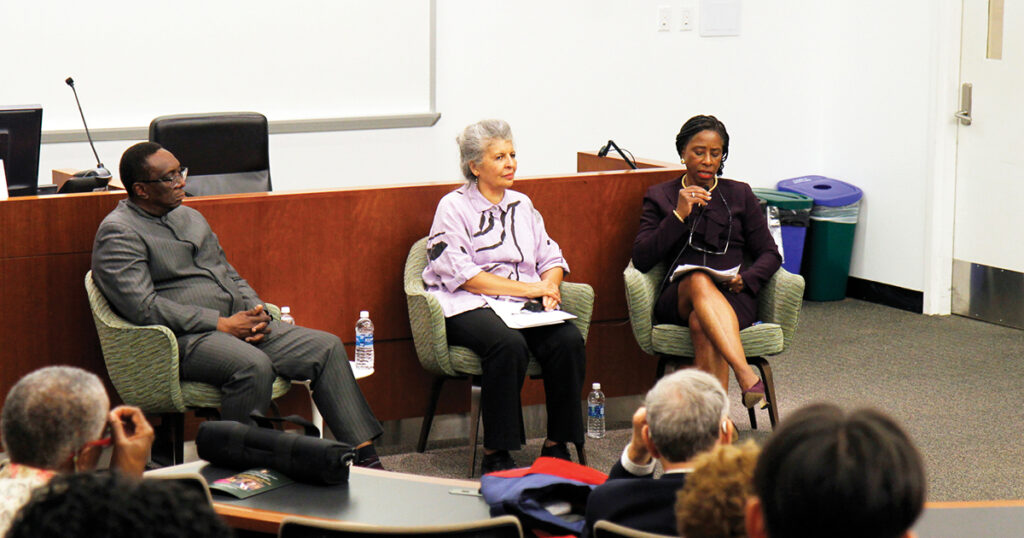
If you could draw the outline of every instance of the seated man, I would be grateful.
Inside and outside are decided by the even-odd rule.
[[[56,474],[89,470],[95,467],[104,447],[112,444],[111,467],[133,477],[142,477],[154,436],[154,431],[138,408],[123,406],[110,410],[108,397],[102,383],[96,375],[74,367],[54,366],[32,372],[17,382],[8,393],[0,419],[4,451],[10,460],[0,463],[0,537],[5,534],[15,513],[29,498],[33,490],[45,484]]]
[[[229,538],[233,534],[202,494],[174,481],[154,479],[140,480],[127,480],[118,474],[98,473],[81,473],[76,475],[57,477],[46,486],[39,488],[13,521],[8,538],[32,538],[44,536],[124,538],[168,537],[173,536],[195,538]]]
[[[608,481],[592,491],[587,502],[586,521],[582,536],[589,537],[597,520],[606,520],[642,531],[675,536],[677,527],[674,508],[677,492],[684,484],[686,473],[691,470],[690,460],[700,453],[710,449],[718,443],[730,443],[734,432],[728,419],[728,398],[720,382],[708,373],[694,369],[684,369],[661,378],[645,397],[645,405],[634,414],[632,439],[610,472]],[[656,461],[661,463],[665,472],[658,480],[652,480]]]
[[[746,531],[751,538],[837,537],[842,538],[864,537],[893,538],[913,536],[911,527],[922,512],[926,491],[926,483],[921,457],[904,431],[890,418],[875,410],[863,409],[847,412],[832,404],[812,404],[790,415],[773,434],[763,448],[754,473],[755,497],[748,502],[746,516]]]
[[[155,143],[143,142],[126,149],[120,163],[120,177],[129,195],[100,224],[93,247],[92,266],[94,281],[118,313],[135,324],[164,324],[176,334],[180,355],[181,379],[216,384],[223,393],[221,414],[224,419],[247,423],[253,410],[264,411],[270,405],[274,377],[311,381],[312,397],[336,439],[358,447],[357,466],[382,467],[371,442],[383,432],[354,379],[341,340],[331,334],[270,319],[259,296],[228,262],[215,234],[199,211],[182,205],[187,171],[171,153]],[[253,227],[254,240],[258,240],[258,227]]]

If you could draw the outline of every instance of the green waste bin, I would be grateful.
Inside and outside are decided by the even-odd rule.
[[[807,230],[814,201],[811,197],[801,194],[770,189],[754,188],[753,192],[763,204],[775,209],[769,212],[769,223],[783,259],[782,267],[791,273],[800,274]],[[774,224],[779,225],[779,236],[775,235]]]
[[[845,298],[856,225],[859,217],[859,206],[863,193],[858,187],[842,181],[821,176],[804,176],[780,181],[777,186],[778,190],[803,194],[814,199],[814,206],[811,211],[804,258],[800,273],[806,278],[805,298],[814,301],[833,301]]]

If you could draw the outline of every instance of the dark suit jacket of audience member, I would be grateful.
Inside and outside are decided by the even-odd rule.
[[[589,538],[597,521],[606,520],[635,529],[659,534],[678,535],[676,518],[674,509],[678,490],[683,487],[687,473],[672,473],[664,474],[658,479],[654,479],[652,474],[638,477],[627,472],[623,467],[621,462],[617,462],[610,472],[608,481],[594,489],[589,496],[586,511],[586,522],[581,538]]]

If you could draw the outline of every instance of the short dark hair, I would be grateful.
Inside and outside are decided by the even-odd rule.
[[[149,180],[150,170],[147,164],[148,158],[163,148],[160,144],[146,141],[138,143],[128,148],[122,155],[119,165],[120,178],[130,197],[134,197],[133,186],[138,180]]]
[[[219,518],[206,498],[199,493],[173,481],[156,479],[136,480],[124,477],[116,472],[88,472],[55,476],[48,484],[34,491],[31,499],[16,515],[7,534],[7,538],[23,538],[43,536],[101,536],[114,538],[231,537],[231,531]]]
[[[717,174],[720,175],[724,172],[724,165],[728,155],[729,149],[729,136],[724,124],[714,116],[710,115],[698,115],[691,118],[684,123],[676,137],[676,146],[677,154],[681,157],[686,146],[695,135],[703,131],[708,130],[714,131],[721,137],[723,145],[721,163]]]
[[[879,411],[865,408],[847,412],[832,404],[813,404],[797,411],[785,420],[764,446],[755,471],[754,486],[761,503],[766,533],[772,538],[783,538],[829,536],[842,538],[869,536],[883,538],[901,536],[912,526],[922,511],[926,493],[926,481],[921,457],[910,439],[894,420]]]

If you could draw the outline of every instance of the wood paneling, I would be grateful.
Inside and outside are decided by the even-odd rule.
[[[230,261],[267,302],[291,306],[299,324],[336,333],[347,343],[350,356],[358,310],[369,309],[376,326],[377,374],[359,382],[376,414],[383,420],[421,416],[429,387],[430,376],[421,368],[412,345],[402,282],[403,265],[410,245],[428,233],[437,201],[458,184],[430,184],[377,188],[288,193],[262,193],[189,199],[186,203],[204,213],[219,238]],[[125,194],[121,192],[13,199],[0,203],[0,365],[0,398],[24,373],[49,364],[74,364],[107,377],[81,279],[89,268],[93,236],[100,221]],[[561,244],[573,272],[567,279],[592,284],[596,292],[594,324],[588,344],[588,381],[602,381],[609,395],[637,394],[647,390],[653,380],[654,362],[639,350],[628,326],[622,278],[638,223],[643,193],[651,185],[677,177],[679,168],[587,173],[516,180],[516,188],[530,196],[543,216],[550,235]],[[467,381],[453,381],[443,394],[439,413],[460,412],[468,409]],[[308,411],[308,398],[298,386],[282,405],[286,410]],[[524,389],[524,404],[543,402],[542,384],[529,381]]]

